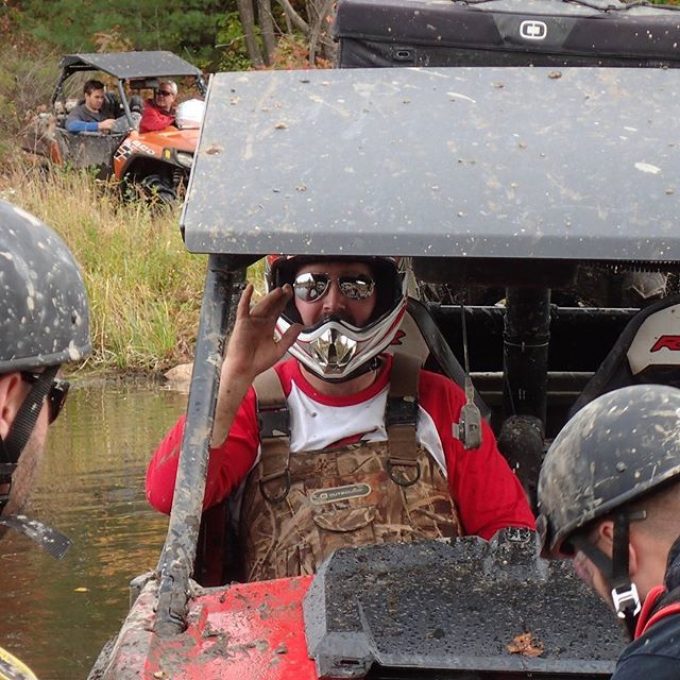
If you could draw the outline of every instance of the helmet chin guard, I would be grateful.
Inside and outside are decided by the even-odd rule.
[[[392,342],[401,322],[405,308],[403,304],[385,318],[377,320],[367,328],[358,328],[336,317],[324,320],[310,329],[305,328],[289,351],[296,358],[309,370],[320,378],[330,381],[341,381],[349,379],[362,372],[368,362],[379,354]],[[277,333],[281,334],[291,325],[286,319],[280,318],[277,324]]]
[[[344,335],[338,328],[328,326],[319,337],[310,343],[310,349],[316,359],[318,364],[324,372],[329,374],[340,372],[352,359],[356,354],[358,345],[357,341]]]

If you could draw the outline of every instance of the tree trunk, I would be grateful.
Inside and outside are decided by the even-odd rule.
[[[306,35],[309,35],[310,28],[306,21],[297,13],[288,0],[277,0],[283,9],[287,17],[292,23],[295,26]]]
[[[264,66],[264,60],[258,43],[256,38],[255,27],[255,15],[252,0],[237,0],[237,4],[240,18],[244,33],[245,42],[249,57],[254,66]]]
[[[271,64],[274,51],[276,47],[276,43],[274,33],[274,25],[270,0],[257,0],[259,22],[264,44],[264,53],[265,61],[267,65]]]
[[[309,58],[310,64],[314,65],[317,55],[331,61],[335,59],[336,47],[331,35],[330,28],[332,25],[335,11],[334,8],[335,3],[331,0],[308,0],[308,20],[311,28],[308,34],[310,51]]]

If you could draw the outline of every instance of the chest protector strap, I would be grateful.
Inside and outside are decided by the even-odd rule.
[[[290,489],[290,472],[289,468],[290,448],[290,418],[285,396],[276,371],[272,368],[255,377],[254,386],[257,398],[257,409],[262,447],[262,456],[259,464],[261,472],[259,482],[261,492],[265,499],[271,503],[278,503],[284,500]]]
[[[398,354],[394,357],[390,380],[390,386],[386,410],[386,426],[390,448],[390,454],[386,466],[388,474],[396,484],[406,487],[416,483],[420,477],[421,473],[418,461],[419,453],[416,437],[416,427],[418,411],[417,394],[420,364],[417,359]]]

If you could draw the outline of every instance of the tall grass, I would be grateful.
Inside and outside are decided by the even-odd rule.
[[[179,229],[179,209],[153,209],[140,202],[123,204],[113,188],[103,186],[86,173],[57,172],[46,175],[34,169],[17,169],[0,179],[0,196],[33,213],[57,231],[69,245],[81,266],[89,297],[91,313],[91,331],[94,353],[84,366],[87,370],[146,372],[160,372],[174,365],[191,359],[197,327],[206,263],[206,257],[186,253]]]

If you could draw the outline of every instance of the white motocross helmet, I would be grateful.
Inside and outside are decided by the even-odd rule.
[[[269,255],[266,260],[265,280],[268,291],[287,283],[292,284],[298,269],[304,264],[327,261],[358,260],[365,262],[371,267],[376,283],[377,302],[374,314],[365,326],[358,327],[338,318],[324,319],[312,326],[304,328],[288,352],[296,358],[308,369],[324,380],[340,382],[354,377],[376,366],[376,357],[391,344],[398,330],[406,308],[408,258],[392,257],[338,257]],[[276,323],[276,336],[280,338],[292,324],[301,322],[293,298]]]

